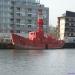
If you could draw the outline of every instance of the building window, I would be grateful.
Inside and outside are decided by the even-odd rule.
[[[31,25],[28,25],[28,28],[31,28]]]
[[[16,30],[17,33],[20,33],[20,30]]]
[[[65,31],[69,31],[69,28],[65,28]]]
[[[32,22],[32,20],[30,19],[28,19],[28,24],[31,24]]]
[[[28,33],[30,32],[32,31],[28,31]]]
[[[71,26],[74,26],[74,24],[71,24]]]
[[[14,21],[14,19],[12,18],[9,20]]]
[[[11,0],[11,4],[14,4],[16,2],[12,1]]]
[[[11,16],[15,15],[13,14],[15,13],[10,13]]]
[[[31,17],[32,15],[33,14],[28,14],[28,17]]]
[[[14,9],[14,7],[10,7],[10,9]]]
[[[72,18],[71,21],[74,21]]]
[[[17,16],[20,16],[20,13],[16,13]]]
[[[69,18],[66,18],[66,21],[69,21]]]
[[[14,19],[12,18],[10,19],[12,24],[14,23]]]
[[[15,30],[10,30],[11,33],[15,32],[13,31]]]
[[[68,36],[68,33],[65,33],[64,35],[65,37]]]
[[[20,9],[21,8],[17,7],[17,10],[20,11]]]
[[[20,19],[16,19],[16,22],[19,23],[20,23]]]
[[[73,35],[73,33],[70,33],[71,38]]]
[[[64,24],[67,26],[69,26],[69,23]]]
[[[72,31],[70,32],[75,32],[75,29],[73,28],[69,29]]]
[[[72,34],[75,36],[75,33]]]
[[[15,25],[18,27],[20,27],[20,25]]]
[[[10,24],[10,27],[13,27],[14,25],[15,24]]]
[[[72,33],[67,33],[66,36],[73,37],[75,35]]]
[[[30,8],[28,8],[28,12],[31,12],[33,10]]]

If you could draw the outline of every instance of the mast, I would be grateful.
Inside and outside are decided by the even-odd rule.
[[[38,29],[43,30],[43,24],[44,24],[42,11],[41,4],[38,10],[38,17],[37,21]]]

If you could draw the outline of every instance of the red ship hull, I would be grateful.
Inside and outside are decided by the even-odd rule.
[[[42,42],[41,42],[37,40],[35,41],[36,40],[31,40],[27,38],[20,36],[16,34],[12,34],[12,42],[15,47],[15,49],[29,49],[34,50],[47,49],[51,49],[62,48],[64,44],[64,41],[60,40],[52,39],[52,37],[44,38]]]
[[[59,40],[56,38],[52,36],[46,34],[46,36],[43,30],[43,26],[44,22],[42,16],[43,18],[42,12],[41,5],[40,8],[38,10],[38,16],[37,23],[38,27],[36,31],[34,32],[29,32],[29,34],[28,38],[23,37],[16,34],[12,33],[12,42],[15,46],[17,49],[49,49],[62,48],[64,44],[64,41],[60,40]]]

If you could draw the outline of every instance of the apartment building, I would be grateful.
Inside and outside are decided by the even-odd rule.
[[[36,23],[38,16],[38,9],[41,8],[43,12],[44,25],[43,25],[45,33],[46,32],[48,32],[49,24],[49,8],[45,7],[44,5],[40,4],[40,1],[38,0],[0,0],[0,33],[8,33],[12,32],[17,33],[26,33],[31,31],[35,31],[37,28],[37,23]]]
[[[65,40],[66,43],[75,43],[75,12],[67,11],[66,10],[66,14],[65,12],[61,17],[58,17],[58,29],[59,35],[59,39]]]

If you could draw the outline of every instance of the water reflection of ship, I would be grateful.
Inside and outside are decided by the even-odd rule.
[[[22,56],[26,56],[26,58],[30,57],[29,58],[36,56],[36,57],[39,56],[45,55],[43,54],[45,53],[44,50],[17,50],[13,49],[12,51],[11,49],[12,55],[14,60],[16,60],[16,58],[21,58]]]
[[[64,44],[64,41],[63,40],[59,40],[55,37],[48,34],[45,34],[43,30],[43,26],[44,22],[43,19],[41,5],[40,8],[38,10],[38,17],[37,24],[38,26],[37,31],[33,32],[29,32],[29,34],[28,38],[15,34],[17,33],[12,33],[12,42],[15,47],[15,48],[20,49],[44,49],[57,48],[62,48]]]

